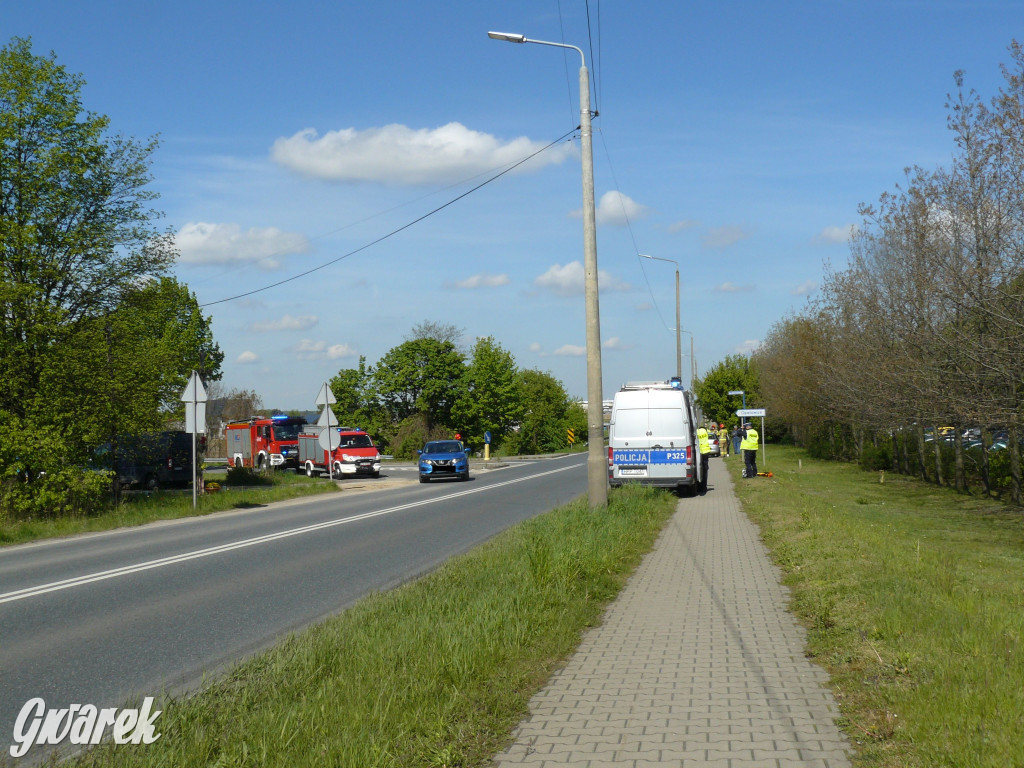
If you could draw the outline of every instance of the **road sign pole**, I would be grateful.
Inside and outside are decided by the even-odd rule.
[[[766,439],[764,425],[764,416],[762,416],[761,419],[762,428],[761,432],[762,448],[762,460],[765,467],[767,467],[766,444]]]
[[[198,488],[197,433],[206,433],[205,414],[205,405],[208,396],[199,374],[194,369],[180,399],[185,403],[186,417],[186,430],[192,433],[192,461],[193,509],[197,507]]]
[[[324,407],[316,426],[322,427],[318,440],[319,444],[327,453],[327,461],[329,472],[329,478],[333,483],[333,465],[334,451],[337,446],[334,441],[334,427],[339,424],[330,406],[337,402],[328,384],[325,381],[317,397],[316,404]],[[340,435],[337,443],[340,445]],[[324,439],[326,436],[326,445]]]

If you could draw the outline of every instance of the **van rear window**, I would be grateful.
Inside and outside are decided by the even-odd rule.
[[[684,420],[681,408],[657,408],[648,410],[652,436],[666,436],[679,437],[683,429]]]
[[[615,437],[628,439],[646,436],[648,429],[648,409],[619,409],[616,414]]]

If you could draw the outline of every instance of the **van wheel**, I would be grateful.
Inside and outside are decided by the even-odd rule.
[[[305,464],[305,472],[306,476],[312,478],[318,476],[318,472],[314,471],[313,465],[310,463]]]
[[[148,491],[155,491],[159,490],[159,482],[156,476],[150,474],[145,480],[143,484],[143,488]]]

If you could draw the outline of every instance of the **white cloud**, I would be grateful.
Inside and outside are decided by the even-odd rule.
[[[645,206],[639,204],[627,196],[617,191],[609,191],[602,195],[596,207],[596,222],[600,225],[625,226],[630,222],[639,220],[649,213],[649,209]]]
[[[540,343],[534,342],[529,345],[529,350],[532,352],[539,352],[543,349]]]
[[[242,364],[253,364],[260,361],[260,356],[248,349],[240,354],[236,359],[236,362]]]
[[[760,340],[746,340],[735,348],[734,349],[734,353],[747,355],[757,350],[761,344]]]
[[[253,322],[250,326],[250,330],[258,332],[263,332],[289,330],[305,330],[318,324],[318,317],[313,315],[306,315],[295,317],[287,314],[277,320]]]
[[[455,288],[466,289],[473,289],[485,287],[497,287],[509,284],[510,280],[507,274],[492,275],[486,274],[478,274],[452,284]]]
[[[736,243],[749,237],[749,233],[737,226],[723,226],[725,227],[710,228],[703,238],[703,246],[716,250],[722,250]]]
[[[558,356],[571,356],[575,357],[584,356],[586,353],[586,347],[584,346],[571,345],[567,344],[560,347],[553,352],[553,355]]]
[[[635,309],[638,311],[651,311],[653,308],[653,304],[649,302],[643,302],[636,305]]]
[[[716,286],[715,291],[722,293],[732,293],[751,292],[755,290],[754,285],[737,285],[731,282],[726,282]]]
[[[699,226],[700,222],[696,220],[681,220],[671,224],[668,228],[668,232],[675,233],[683,231]]]
[[[612,337],[601,343],[602,348],[608,350],[627,350],[632,349],[634,345],[625,343],[618,337]]]
[[[535,279],[534,283],[539,287],[561,296],[575,296],[584,294],[584,271],[583,264],[578,260],[565,265],[555,264],[546,272]],[[602,291],[630,291],[632,286],[615,278],[607,272],[599,270],[598,276],[599,286]]]
[[[826,227],[814,238],[814,242],[821,243],[844,243],[849,241],[851,237],[857,230],[856,225],[846,225],[844,226],[830,226]]]
[[[818,289],[818,283],[813,280],[808,280],[797,286],[791,291],[791,295],[798,296],[807,295],[814,292]]]
[[[289,254],[306,252],[309,248],[308,240],[302,234],[285,232],[276,228],[251,228],[243,232],[238,224],[230,223],[218,224],[202,222],[190,222],[182,227],[175,238],[183,263],[209,265],[216,264],[255,263],[263,269],[274,269],[280,266],[279,257]]]
[[[328,345],[325,341],[315,341],[308,339],[303,339],[293,348],[300,360],[333,360],[348,357],[353,357],[358,353],[347,344]]]
[[[458,181],[517,162],[542,148],[544,144],[521,137],[505,142],[491,135],[471,130],[456,121],[434,129],[415,129],[399,124],[361,130],[351,128],[328,132],[321,136],[312,128],[302,130],[290,137],[276,139],[271,150],[272,159],[287,168],[307,176],[336,181],[368,181],[407,185],[428,184]],[[549,148],[521,168],[535,169],[547,165],[560,163],[574,151],[569,142]]]

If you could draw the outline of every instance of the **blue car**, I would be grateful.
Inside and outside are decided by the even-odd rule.
[[[419,453],[419,482],[424,483],[436,478],[448,478],[455,477],[462,481],[469,480],[469,460],[465,447],[460,441],[454,440],[429,441]]]

